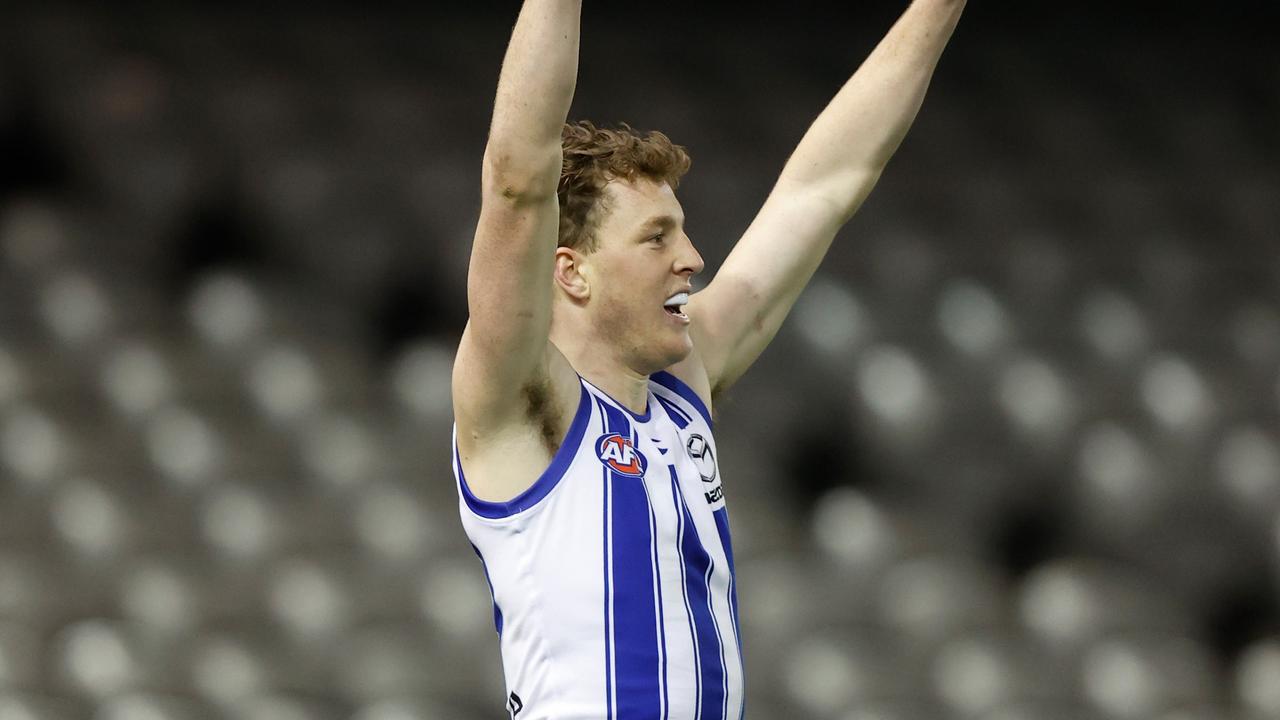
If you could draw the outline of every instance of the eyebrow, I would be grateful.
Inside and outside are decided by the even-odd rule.
[[[673,216],[664,214],[650,217],[641,226],[647,228],[655,226],[664,229],[668,229],[678,225],[679,221]]]

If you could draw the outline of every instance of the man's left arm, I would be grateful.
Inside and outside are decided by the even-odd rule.
[[[736,381],[767,346],[824,257],[837,231],[852,217],[868,195],[916,117],[939,58],[962,13],[966,0],[915,0],[811,126],[785,166],[765,204],[706,289],[692,296],[687,312],[694,320],[691,330],[713,397]]]

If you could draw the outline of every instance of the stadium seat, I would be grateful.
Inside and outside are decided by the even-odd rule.
[[[454,347],[466,317],[467,274],[493,86],[510,17],[479,8],[260,8],[261,19],[185,5],[137,7],[127,14],[32,2],[0,5],[0,322],[0,720],[477,720],[500,711],[504,691],[490,590],[461,530],[450,468]],[[735,545],[751,717],[827,720],[1268,720],[1280,717],[1280,611],[1272,600],[1280,565],[1280,280],[1275,132],[1267,103],[1279,81],[1270,44],[1210,24],[1194,27],[1198,65],[1166,15],[1114,27],[1106,31],[1029,50],[1026,23],[977,23],[953,50],[897,161],[845,231],[754,370],[716,400],[717,439]],[[587,17],[580,114],[665,129],[696,158],[679,196],[708,269],[693,281],[703,289],[759,205],[790,149],[873,33],[836,24],[814,28],[745,11],[720,19],[714,48],[662,31],[637,43],[630,25]],[[635,46],[644,62],[599,64],[595,51]],[[1072,8],[1080,27],[1101,28],[1088,9]],[[623,78],[633,92],[601,95]]]

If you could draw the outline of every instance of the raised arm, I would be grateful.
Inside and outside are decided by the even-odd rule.
[[[558,226],[557,188],[562,164],[561,133],[573,96],[577,72],[581,0],[526,0],[518,17],[502,67],[482,173],[482,205],[468,272],[469,321],[458,350],[453,381],[455,413],[460,426],[476,437],[503,426],[519,412],[523,389],[538,379],[544,365],[550,324],[552,271]]]
[[[770,341],[823,258],[837,231],[848,221],[864,201],[917,115],[937,62],[961,15],[966,0],[915,0],[810,127],[787,163],[763,208],[705,290],[692,297],[688,312],[694,319],[695,341],[714,395],[741,377]]]

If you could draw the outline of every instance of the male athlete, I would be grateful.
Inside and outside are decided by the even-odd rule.
[[[776,332],[841,227],[861,205],[914,120],[937,62],[966,0],[916,0],[806,132],[758,215],[705,289],[692,295],[691,278],[705,266],[684,230],[684,215],[673,191],[690,164],[687,154],[661,134],[565,123],[576,81],[581,0],[524,0],[503,64],[483,167],[481,211],[468,274],[469,319],[454,366],[455,467],[463,525],[490,578],[511,715],[519,720],[738,720],[743,716],[744,680],[729,530],[712,429],[713,400],[745,372]]]

